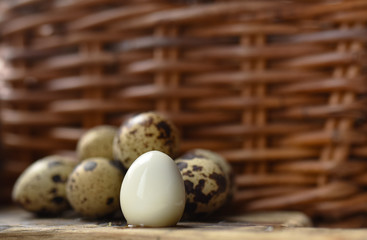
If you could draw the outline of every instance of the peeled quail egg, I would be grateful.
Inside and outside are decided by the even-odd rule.
[[[159,151],[149,151],[136,159],[127,172],[122,184],[120,194],[120,202],[122,211],[129,225],[135,226],[158,227],[174,226],[181,219],[185,205],[185,190],[183,180],[179,171],[173,160],[167,155]]]
[[[26,210],[40,214],[57,214],[70,207],[66,199],[66,192],[65,187],[67,179],[76,164],[74,160],[66,157],[53,155],[38,160],[28,167],[20,176],[15,183],[12,194],[13,201],[18,203]]]
[[[80,161],[90,158],[95,157],[101,157],[109,159],[113,159],[113,149],[112,151],[113,140],[117,130],[118,129],[112,126],[102,125],[104,126],[99,126],[89,129],[79,140],[77,144],[77,154]]]
[[[105,216],[114,212],[119,209],[119,193],[122,180],[124,175],[121,162],[113,161],[103,158],[91,158],[85,160],[78,165],[70,175],[66,186],[67,198],[74,210],[83,216],[89,218],[96,218]]]
[[[148,151],[157,150],[165,153],[171,156],[175,156],[178,150],[179,140],[179,134],[177,129],[173,123],[160,114],[153,112],[145,112],[137,115],[127,120],[119,129],[114,139],[113,151],[115,159],[120,160],[126,168],[130,167],[134,160],[142,154]]]

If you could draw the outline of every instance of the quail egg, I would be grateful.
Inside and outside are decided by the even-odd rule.
[[[79,140],[77,144],[77,150],[76,150],[79,160],[82,161],[82,160],[94,157],[100,157],[109,159],[113,159],[113,139],[118,129],[112,126],[102,125],[104,126],[99,126],[89,129]]]
[[[181,173],[184,183],[187,197],[184,215],[186,219],[205,217],[222,207],[227,202],[229,191],[229,186],[228,179],[224,171],[220,167],[220,166],[210,159],[193,155],[187,155],[180,158],[176,159],[176,163]]]
[[[189,159],[191,154],[192,155],[199,157],[210,159],[219,165],[225,173],[229,176],[232,174],[232,170],[231,166],[222,156],[215,152],[210,150],[197,148],[199,149],[194,149],[189,151],[183,156],[180,158],[185,158],[186,154],[187,155]]]
[[[122,211],[129,225],[151,227],[163,227],[174,226],[181,219],[185,205],[185,189],[182,177],[174,161],[167,155],[159,151],[149,151],[138,157],[128,170],[121,186],[120,198]]]
[[[122,164],[117,161],[113,161],[103,158],[91,158],[85,160],[78,165],[70,175],[66,186],[67,198],[75,211],[83,216],[87,218],[96,218],[105,216],[113,213],[119,209],[119,193],[122,181],[124,176]]]
[[[143,153],[153,150],[157,150],[165,153],[170,156],[174,156],[177,154],[179,143],[179,134],[177,129],[173,123],[158,113],[152,112],[145,112],[137,115],[127,120],[120,128],[115,136],[113,150],[115,159],[120,160],[126,168],[129,168],[133,161]]]
[[[230,192],[228,201],[229,199],[229,202],[232,198],[236,189],[234,182],[234,174],[231,166],[224,157],[213,151],[205,149],[201,149],[197,148],[199,149],[194,149],[189,151],[182,156],[181,155],[181,159],[189,158],[188,159],[195,157],[210,159],[211,160],[218,164],[223,171],[225,173],[227,182],[229,185]]]
[[[74,160],[66,157],[54,155],[37,160],[26,169],[18,178],[14,186],[12,194],[13,201],[19,204],[25,209],[31,212],[34,212],[43,215],[52,214],[50,215],[58,214],[70,207],[66,199],[66,192],[65,188],[68,176],[73,170],[76,164]]]

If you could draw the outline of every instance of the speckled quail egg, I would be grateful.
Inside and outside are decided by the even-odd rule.
[[[113,150],[115,159],[120,160],[126,168],[129,168],[135,159],[144,153],[153,150],[157,150],[167,154],[173,157],[176,155],[179,145],[179,132],[172,122],[160,114],[153,112],[145,112],[137,115],[127,120],[120,128],[115,136]]]
[[[222,156],[215,152],[210,150],[197,148],[199,149],[193,149],[189,151],[183,156],[180,158],[185,158],[186,155],[189,158],[192,158],[192,155],[199,157],[210,159],[220,165],[220,166],[225,173],[229,176],[232,174],[232,170],[231,166]]]
[[[77,162],[74,160],[67,157],[53,155],[38,160],[29,166],[18,178],[14,186],[12,194],[13,201],[18,203],[26,210],[43,215],[51,214],[52,215],[60,213],[70,207],[66,199],[66,190],[65,188],[68,176],[73,170]]]
[[[191,218],[204,217],[217,210],[225,204],[228,198],[229,190],[229,186],[226,175],[222,169],[212,160],[202,157],[198,157],[194,155],[187,155],[180,158],[176,159],[176,163],[180,171],[183,178],[187,197],[184,215],[186,219]]]
[[[119,209],[119,196],[121,184],[124,176],[122,164],[117,161],[113,161],[103,158],[91,158],[85,160],[78,165],[70,175],[66,186],[67,198],[75,211],[83,216],[87,218],[96,218],[105,216],[113,213]]]
[[[197,148],[199,149],[193,149],[184,154],[181,158],[181,159],[197,157],[205,158],[209,159],[213,161],[219,165],[226,175],[227,182],[229,185],[230,192],[228,201],[229,200],[231,200],[236,189],[236,187],[234,183],[234,174],[231,166],[224,157],[213,151],[205,149],[201,149]]]
[[[79,140],[77,144],[77,154],[80,161],[90,158],[95,157],[100,157],[109,159],[113,160],[113,140],[117,130],[118,129],[112,126],[103,125],[99,126],[89,129],[86,133],[85,132]]]

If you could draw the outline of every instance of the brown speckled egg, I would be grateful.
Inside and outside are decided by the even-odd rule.
[[[67,198],[74,210],[83,216],[89,218],[96,218],[105,216],[114,212],[119,209],[119,198],[121,185],[124,175],[121,163],[117,161],[113,161],[103,158],[91,158],[85,160],[78,165],[70,175],[66,186]]]
[[[210,159],[211,160],[218,164],[227,175],[229,176],[232,174],[232,170],[231,166],[222,156],[215,152],[210,150],[205,149],[201,149],[197,148],[199,149],[194,149],[189,151],[182,156],[181,159],[190,158],[194,157],[193,156]]]
[[[53,155],[38,160],[28,167],[18,178],[14,186],[12,194],[13,201],[21,205],[26,210],[43,215],[51,214],[52,215],[60,213],[70,207],[66,199],[66,190],[65,188],[68,176],[73,170],[76,164],[76,160],[61,156]]]
[[[187,218],[204,217],[217,210],[223,206],[227,200],[229,192],[229,186],[226,175],[220,167],[213,161],[209,159],[192,155],[192,158],[187,157],[176,159],[176,163],[180,171],[184,181],[187,198],[186,199],[186,204],[184,216]]]
[[[231,166],[224,157],[213,151],[205,149],[201,149],[197,148],[199,149],[194,149],[189,151],[182,156],[181,155],[181,159],[185,159],[186,158],[190,159],[194,157],[204,158],[209,159],[213,161],[219,165],[226,175],[226,178],[229,185],[230,192],[229,197],[230,201],[233,196],[236,188],[234,182],[234,174]]]
[[[172,157],[176,155],[179,145],[179,132],[173,123],[158,113],[152,112],[145,112],[137,115],[127,120],[120,128],[115,137],[113,149],[115,159],[120,160],[126,168],[129,168],[135,159],[144,153],[153,150],[157,150],[163,152]]]
[[[118,129],[112,126],[102,125],[104,126],[99,126],[89,129],[79,140],[77,146],[77,154],[80,161],[90,158],[95,157],[100,157],[109,159],[113,160],[113,140],[117,130]]]

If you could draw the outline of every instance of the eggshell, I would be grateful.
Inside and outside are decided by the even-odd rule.
[[[228,199],[229,187],[228,181],[226,175],[220,167],[213,161],[207,158],[199,157],[193,155],[191,159],[186,157],[185,159],[180,158],[175,161],[180,171],[184,181],[187,197],[186,201],[185,214],[184,213],[186,219],[205,217],[222,207]]]
[[[183,181],[179,171],[173,160],[167,154],[157,151],[150,151],[137,158],[127,172],[121,187],[120,198],[121,209],[129,225],[137,226],[158,227],[174,226],[181,219],[185,205],[185,190]]]
[[[13,201],[21,205],[26,210],[37,213],[42,215],[47,214],[58,214],[70,207],[66,199],[66,192],[65,187],[67,179],[76,164],[74,160],[66,157],[54,155],[37,160],[26,169],[18,178],[14,186],[12,194]]]
[[[232,168],[231,166],[222,156],[215,152],[207,149],[203,149],[197,148],[198,149],[193,149],[189,151],[183,156],[180,158],[185,158],[186,155],[190,156],[194,155],[194,156],[208,159],[212,160],[220,166],[226,175],[231,176],[232,174]]]
[[[119,209],[119,193],[122,180],[124,176],[121,163],[117,161],[113,161],[103,158],[91,158],[83,161],[76,167],[69,177],[66,188],[67,192],[67,197],[74,210],[86,218],[96,218],[105,216],[114,212]]]
[[[78,142],[76,151],[79,159],[82,160],[94,157],[100,157],[109,159],[113,160],[113,140],[117,130],[118,129],[112,126],[102,125],[103,126],[98,126],[90,129],[85,133],[81,137]]]
[[[142,154],[152,150],[157,150],[165,153],[170,156],[174,156],[177,154],[179,145],[179,132],[172,122],[160,114],[153,112],[145,112],[137,115],[127,120],[120,128],[114,139],[114,143],[113,150],[115,159],[120,160],[126,168],[130,167],[134,160]]]
[[[213,151],[207,149],[203,149],[197,148],[198,149],[193,149],[187,152],[182,156],[181,155],[180,159],[191,159],[195,157],[208,159],[218,164],[225,174],[226,176],[227,181],[230,192],[228,196],[228,201],[231,201],[236,190],[236,188],[234,178],[234,174],[231,166],[227,160],[219,154]]]

